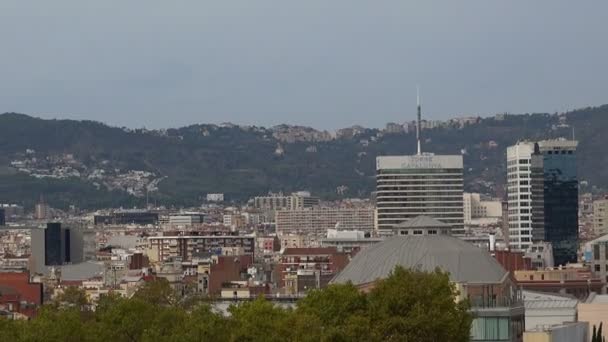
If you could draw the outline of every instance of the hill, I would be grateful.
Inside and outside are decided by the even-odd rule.
[[[165,130],[133,130],[108,126],[97,122],[66,120],[44,120],[21,114],[7,113],[0,115],[0,202],[20,203],[30,207],[42,193],[53,206],[65,208],[72,204],[82,208],[143,205],[147,199],[160,204],[181,206],[200,204],[207,193],[223,192],[228,200],[241,201],[255,195],[281,191],[286,192],[306,189],[325,198],[368,196],[374,188],[376,155],[415,153],[415,137],[413,133],[355,127],[341,130],[335,135],[305,127],[279,126],[270,128],[232,125],[197,125]],[[502,195],[505,175],[505,148],[520,139],[540,139],[564,136],[571,137],[573,130],[579,142],[579,176],[598,189],[608,189],[608,176],[600,170],[608,169],[608,155],[604,150],[608,128],[608,105],[559,114],[500,115],[461,122],[446,122],[424,131],[423,150],[440,154],[464,153],[466,190]]]

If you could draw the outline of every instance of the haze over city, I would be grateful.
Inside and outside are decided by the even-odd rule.
[[[0,56],[0,110],[25,113],[46,118],[67,118],[95,120],[126,127],[166,128],[196,123],[232,121],[240,124],[273,125],[283,123],[307,125],[327,130],[358,124],[379,128],[389,121],[402,122],[413,118],[415,111],[415,85],[421,85],[426,119],[442,119],[462,115],[492,115],[496,113],[560,112],[607,102],[603,86],[608,78],[608,47],[605,43],[605,15],[608,11],[608,2],[516,1],[493,3],[485,1],[387,1],[377,2],[344,0],[287,2],[276,0],[245,1],[105,1],[101,2],[4,0],[0,4],[0,37],[3,52]]]

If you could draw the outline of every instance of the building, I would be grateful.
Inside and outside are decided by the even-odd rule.
[[[338,252],[336,248],[330,247],[323,248],[288,248],[284,250],[280,258],[280,262],[277,266],[277,271],[279,279],[279,287],[282,288],[284,293],[293,295],[305,293],[308,289],[321,288],[326,286],[332,278],[348,264],[348,258],[347,254]]]
[[[222,193],[208,193],[206,196],[206,200],[209,202],[223,202],[224,200],[224,194]]]
[[[43,283],[34,283],[30,281],[29,273],[25,272],[2,272],[0,275],[0,312],[5,310],[12,314],[17,313],[31,318],[36,315],[38,309],[43,303]]]
[[[578,315],[578,321],[583,322],[588,322],[590,329],[594,326],[599,327],[600,323],[604,327],[608,327],[608,295],[600,295],[593,292],[584,302],[580,302],[577,307]]]
[[[525,252],[525,256],[530,259],[532,268],[534,269],[538,269],[553,268],[554,266],[553,249],[550,242],[533,242]]]
[[[525,251],[532,244],[532,193],[531,184],[532,180],[531,163],[535,145],[531,142],[519,142],[515,145],[507,148],[507,185],[508,207],[508,226],[509,246],[514,249],[521,251]]]
[[[540,185],[538,195],[533,197],[533,201],[537,201],[539,209],[542,203],[542,224],[538,228],[534,227],[534,238],[552,243],[554,261],[555,265],[564,265],[577,262],[578,236],[578,182],[576,160],[576,149],[579,142],[562,139],[541,141],[536,144],[533,156],[533,166],[538,165],[542,167],[543,190],[541,196]]]
[[[356,254],[359,250],[380,242],[383,241],[383,238],[375,237],[371,237],[370,234],[362,231],[339,231],[335,229],[328,229],[326,238],[321,239],[320,242],[321,247],[335,247],[338,252],[343,252],[352,255]]]
[[[362,291],[369,291],[374,287],[377,280],[387,278],[396,266],[430,272],[439,268],[449,273],[450,279],[457,287],[460,298],[469,300],[474,317],[471,329],[471,341],[522,341],[524,326],[524,305],[519,291],[506,270],[487,252],[457,238],[447,235],[420,234],[418,235],[396,236],[362,250],[352,260],[332,281],[332,283],[352,283]]]
[[[525,308],[525,322],[526,330],[533,330],[539,327],[544,327],[560,325],[566,322],[577,322],[577,307],[579,300],[572,296],[553,293],[548,293],[525,290],[522,290]]]
[[[294,210],[314,207],[319,205],[320,201],[318,197],[311,196],[309,192],[303,191],[296,192],[288,196],[283,196],[282,194],[267,196],[258,196],[253,199],[253,204],[254,208],[262,210]]]
[[[0,226],[4,226],[6,223],[6,217],[5,210],[2,208],[0,208]]]
[[[601,293],[605,294],[608,289],[608,235],[604,235],[585,244],[584,249],[584,254],[583,258],[586,263],[590,265],[592,271],[594,276],[600,279],[603,284],[603,288]]]
[[[156,225],[159,221],[159,217],[158,213],[148,212],[150,211],[134,210],[121,210],[112,213],[108,215],[94,215],[94,225],[127,225],[131,224],[136,225]]]
[[[412,156],[383,156],[377,157],[377,189],[376,193],[377,213],[377,229],[387,231],[401,223],[421,215],[428,216],[452,226],[452,234],[464,234],[463,183],[463,159],[461,155],[435,155],[426,153]]]
[[[78,263],[84,260],[85,249],[83,235],[81,230],[67,227],[63,227],[61,223],[48,223],[45,228],[36,228],[31,230],[31,242],[33,270],[39,273],[43,273],[46,266],[58,266],[71,263]]]
[[[524,332],[524,342],[569,342],[578,341],[585,342],[590,338],[589,329],[589,324],[586,322],[580,322],[573,321],[569,322],[566,322],[562,324],[550,326],[539,326],[529,331]]]
[[[473,219],[493,217],[491,218],[498,218],[502,217],[502,202],[498,200],[482,200],[480,193],[464,193],[463,195],[464,223],[470,222]]]
[[[517,270],[513,272],[516,282],[522,289],[541,292],[567,294],[580,299],[585,298],[592,292],[598,292],[602,291],[603,285],[602,280],[594,276],[588,267],[577,265],[573,265],[569,267],[560,267],[535,270]]]
[[[200,214],[181,214],[177,215],[169,215],[169,225],[176,226],[190,226],[200,224],[204,222],[204,215]]]
[[[147,255],[151,261],[158,261],[165,262],[177,257],[184,261],[189,260],[200,255],[211,254],[221,255],[232,254],[254,255],[255,251],[255,236],[217,235],[199,235],[198,232],[186,232],[186,235],[169,235],[149,237]]]
[[[275,212],[275,218],[276,230],[279,235],[292,234],[309,234],[319,236],[324,236],[328,229],[332,229],[337,227],[341,230],[356,230],[370,232],[374,229],[374,210],[370,208],[314,208],[287,210],[279,210]]]
[[[608,198],[603,198],[605,199],[597,200],[593,201],[593,228],[596,235],[601,235],[608,234]]]

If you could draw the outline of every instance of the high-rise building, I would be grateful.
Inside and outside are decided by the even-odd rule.
[[[514,249],[521,251],[525,251],[532,243],[532,195],[531,185],[532,181],[531,166],[532,155],[534,151],[534,144],[531,142],[519,142],[515,145],[507,148],[507,166],[508,224],[509,246]]]
[[[577,141],[563,139],[539,141],[535,146],[535,151],[532,158],[534,164],[542,165],[543,190],[542,195],[543,221],[542,230],[534,233],[553,246],[553,253],[556,265],[563,265],[577,262],[578,236],[578,182],[576,160]],[[541,197],[539,192],[538,201]],[[535,194],[533,201],[537,198]]]
[[[0,226],[4,226],[6,223],[6,218],[4,209],[0,208]]]
[[[36,272],[42,272],[45,266],[59,266],[68,263],[75,263],[83,261],[84,257],[84,250],[83,235],[77,229],[73,229],[62,227],[61,223],[47,223],[46,228],[40,228],[32,229],[31,234],[31,243],[32,255]]]
[[[463,191],[463,159],[461,155],[436,155],[424,153],[412,156],[383,156],[377,157],[377,189],[376,193],[377,213],[377,230],[392,230],[392,227],[421,215],[431,217],[452,226],[452,234],[457,235],[464,234]]]
[[[596,235],[601,235],[608,234],[608,197],[600,200],[593,201],[593,223],[594,231]]]

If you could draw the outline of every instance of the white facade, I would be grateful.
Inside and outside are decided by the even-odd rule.
[[[594,231],[597,235],[601,235],[608,234],[608,199],[604,199],[602,200],[597,200],[593,202],[593,223]]]
[[[507,148],[507,179],[509,244],[511,248],[521,251],[525,251],[532,243],[532,222],[531,161],[534,150],[534,143],[530,142],[521,142]]]
[[[482,200],[479,193],[464,193],[463,196],[464,218],[464,223],[471,222],[472,219],[485,218],[491,217],[492,218],[497,218],[502,217],[502,204],[500,201],[496,201]]]
[[[325,235],[328,229],[338,228],[342,230],[372,231],[374,227],[374,210],[371,208],[307,208],[309,209],[289,210],[280,210],[276,211],[276,231],[280,236],[288,234],[311,234],[319,237]]]
[[[452,226],[452,235],[464,234],[463,185],[463,159],[461,155],[435,155],[426,153],[421,155],[405,156],[385,156],[377,157],[377,230],[390,230],[394,226],[421,215],[431,217]]]

